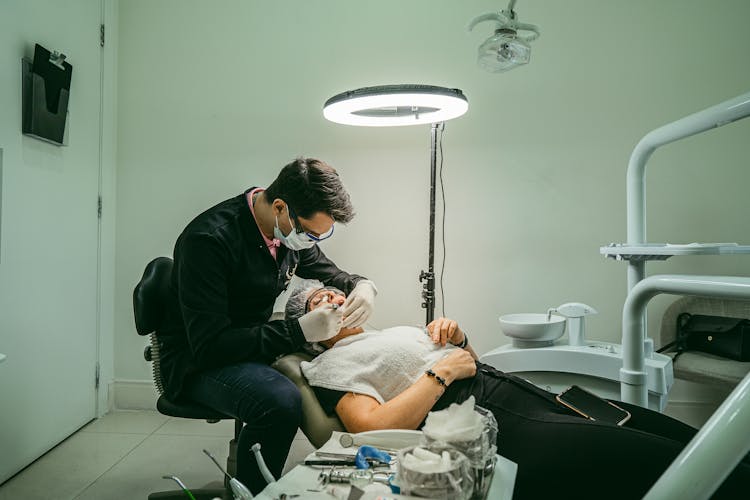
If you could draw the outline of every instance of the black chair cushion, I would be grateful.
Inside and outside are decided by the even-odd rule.
[[[168,257],[157,257],[148,264],[140,281],[136,286],[133,293],[134,314],[137,332],[141,335],[147,335],[155,331],[160,325],[164,317],[173,264],[173,260]]]

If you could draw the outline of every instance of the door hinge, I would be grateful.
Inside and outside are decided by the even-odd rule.
[[[100,24],[100,46],[103,47],[105,46],[105,26],[104,24]]]
[[[102,197],[100,196],[98,197],[97,210],[97,214],[99,219],[101,219],[102,213]]]
[[[95,389],[98,389],[100,384],[100,365],[97,361],[95,369]]]

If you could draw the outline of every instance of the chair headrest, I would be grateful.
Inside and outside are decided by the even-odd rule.
[[[146,266],[142,278],[136,286],[133,293],[133,301],[136,330],[141,335],[147,335],[155,331],[162,323],[166,309],[166,300],[168,296],[173,264],[173,260],[168,257],[157,257]]]

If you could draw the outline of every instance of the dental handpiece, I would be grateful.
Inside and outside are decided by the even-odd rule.
[[[203,452],[214,462],[221,472],[225,474],[229,479],[229,484],[232,491],[233,495],[236,500],[251,500],[253,497],[248,488],[238,480],[229,475],[226,471],[212,455],[207,449],[203,449]]]
[[[347,470],[330,469],[328,470],[321,471],[319,475],[319,480],[322,484],[337,483],[351,483],[353,480],[357,482],[365,482],[362,480],[366,480],[366,483],[375,482],[386,484],[388,484],[389,479],[387,476],[375,475],[372,471],[363,469]],[[367,484],[361,484],[361,486],[365,486]]]
[[[195,498],[188,488],[185,485],[177,476],[171,475],[165,475],[161,477],[164,479],[171,479],[175,481],[181,488],[191,500],[195,500]]]

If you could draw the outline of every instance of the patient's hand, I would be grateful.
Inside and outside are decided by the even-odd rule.
[[[474,359],[468,351],[461,349],[456,349],[436,363],[432,368],[434,372],[444,378],[448,385],[453,381],[473,377],[476,373],[476,364]]]
[[[456,321],[443,317],[441,317],[434,320],[427,325],[427,329],[432,339],[435,344],[440,343],[443,347],[449,342],[452,344],[457,345],[462,343],[464,339],[464,333],[458,326]]]

